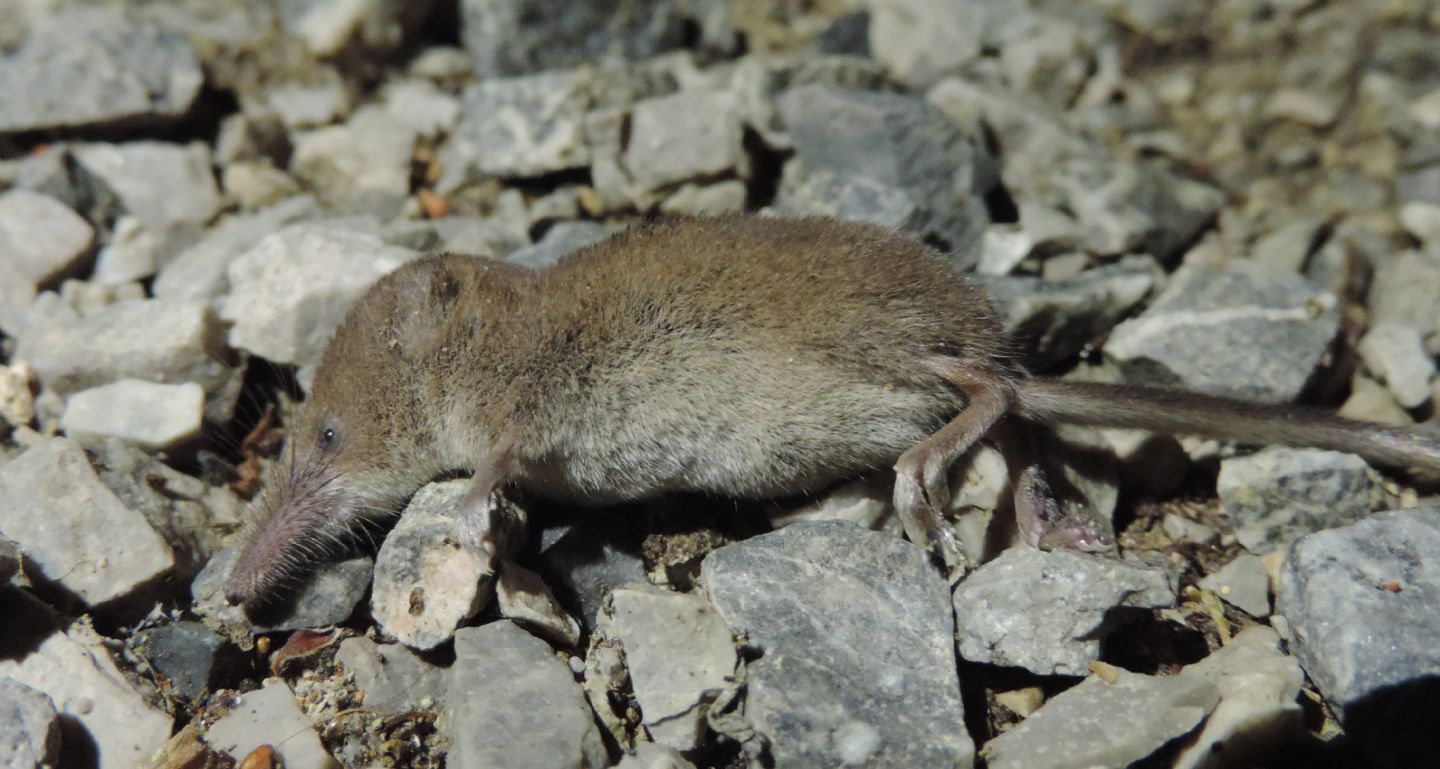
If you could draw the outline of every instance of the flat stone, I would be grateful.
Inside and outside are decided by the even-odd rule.
[[[731,179],[709,184],[685,183],[659,205],[662,213],[698,216],[716,216],[724,214],[739,214],[744,212],[747,198],[749,193],[745,183],[737,179]]]
[[[0,93],[7,94],[0,107],[0,135],[63,128],[98,128],[170,123],[183,119],[199,92],[205,78],[194,51],[181,35],[163,31],[152,24],[96,8],[69,8],[42,16],[18,50],[0,60]]]
[[[44,693],[36,690],[12,678],[0,678],[0,767],[7,769],[28,769],[56,765],[61,744],[61,727],[52,700]]]
[[[352,106],[351,97],[341,77],[333,69],[322,69],[307,83],[294,82],[281,84],[271,87],[265,94],[265,103],[279,118],[286,128],[292,130],[301,130],[329,124],[340,119],[349,112]]]
[[[1373,325],[1361,339],[1357,347],[1362,359],[1371,372],[1383,379],[1399,404],[1406,409],[1417,409],[1431,399],[1430,380],[1435,376],[1437,368],[1435,361],[1425,347],[1424,339],[1417,328],[1390,323]]]
[[[1217,483],[1221,515],[1229,522],[1241,544],[1254,553],[1263,554],[1285,546],[1305,534],[1357,521],[1384,507],[1384,495],[1377,476],[1362,459],[1354,455],[1322,450],[1274,447],[1246,456],[1222,460]]]
[[[1440,244],[1440,204],[1417,202],[1410,202],[1401,207],[1400,214],[1401,221],[1407,231],[1413,235],[1424,244]],[[1440,89],[1435,92],[1440,95]]]
[[[1296,700],[1305,678],[1296,659],[1280,651],[1280,636],[1272,629],[1263,625],[1251,625],[1240,632],[1228,644],[1197,663],[1183,669],[1180,676],[1204,678],[1214,684],[1220,695],[1220,702],[1211,712],[1192,744],[1175,757],[1174,769],[1214,769],[1222,765],[1260,765],[1272,759],[1278,746],[1290,744],[1301,725],[1301,707]]]
[[[205,730],[204,739],[214,749],[239,762],[261,745],[272,745],[286,769],[334,769],[340,765],[325,749],[310,720],[300,709],[291,690],[282,679],[273,678],[265,681],[262,688],[242,695],[232,710]]]
[[[350,306],[379,278],[418,256],[414,251],[387,245],[377,237],[322,224],[296,224],[264,238],[250,250],[231,261],[226,274],[233,289],[220,314],[233,324],[228,335],[231,344],[275,363],[315,364]]]
[[[354,676],[356,686],[364,695],[364,707],[388,714],[397,714],[413,710],[437,710],[445,707],[449,671],[424,659],[401,644],[379,644],[362,636],[343,640],[335,656],[336,661]]]
[[[457,769],[480,769],[484,767],[533,767],[537,769],[597,769],[608,765],[608,757],[592,713],[568,666],[556,657],[548,645],[506,620],[474,628],[463,628],[455,634],[455,659],[449,683],[449,700],[444,719],[451,745],[446,764]]]
[[[200,143],[181,145],[152,141],[137,141],[120,144],[86,144],[75,147],[72,151],[81,168],[95,180],[96,186],[115,198],[122,210],[133,216],[145,227],[160,228],[180,224],[198,225],[207,222],[220,208],[221,200],[211,165],[211,156],[207,145]]]
[[[264,237],[293,223],[318,217],[321,209],[315,199],[309,195],[289,198],[254,213],[227,217],[211,228],[197,241],[188,247],[162,268],[151,287],[155,298],[179,300],[213,300],[229,292],[227,273],[230,262],[251,249]]]
[[[1242,553],[1220,569],[1200,580],[1198,586],[1214,593],[1227,602],[1255,617],[1264,618],[1270,615],[1269,574],[1261,557]]]
[[[1216,706],[1220,695],[1214,684],[1200,677],[1152,677],[1114,668],[1111,682],[1094,675],[1054,697],[1023,722],[985,744],[983,751],[990,769],[1082,769],[1127,766],[1150,755],[1166,743],[1195,729]],[[1135,714],[1142,717],[1117,718],[1115,714]]]
[[[47,608],[20,591],[0,587],[0,615],[7,618],[6,646],[26,652],[0,656],[0,682],[13,680],[47,696],[67,728],[61,730],[60,766],[68,765],[67,756],[94,756],[92,765],[102,769],[128,769],[140,765],[169,740],[173,719],[150,705],[115,664],[105,646],[105,641],[84,622],[73,623],[62,630]]]
[[[344,124],[297,134],[291,165],[292,172],[318,194],[333,209],[350,213],[371,213],[385,220],[399,213],[409,195],[412,158],[417,135],[414,129],[378,106],[361,108]]]
[[[1413,328],[1426,338],[1440,329],[1440,313],[1435,312],[1434,297],[1440,294],[1440,255],[1429,255],[1414,251],[1407,251],[1396,255],[1386,254],[1376,266],[1366,303],[1373,325],[1392,324]]]
[[[386,86],[383,93],[384,101],[383,107],[387,114],[409,127],[417,136],[433,138],[449,135],[458,122],[461,110],[458,98],[444,91],[428,80],[412,79],[393,82]]]
[[[293,593],[279,596],[254,617],[248,616],[243,608],[229,605],[224,598],[223,586],[238,554],[234,548],[223,548],[213,555],[190,585],[195,613],[225,625],[261,633],[326,627],[342,623],[351,617],[363,597],[375,563],[368,555],[318,564]]]
[[[242,209],[257,209],[273,205],[302,193],[299,182],[287,173],[276,168],[268,161],[242,161],[225,165],[221,170],[221,185],[227,197],[236,201]]]
[[[195,383],[168,385],[130,379],[126,379],[106,385],[77,392],[67,399],[65,412],[61,420],[61,428],[71,438],[83,444],[94,444],[114,437],[150,449],[167,449],[199,435],[204,415],[204,389]]]
[[[469,487],[469,480],[463,479],[430,484],[415,495],[382,546],[377,557],[371,600],[372,613],[379,626],[402,643],[417,649],[432,649],[452,637],[460,623],[471,617],[491,600],[496,565],[492,559],[463,546],[461,501]],[[490,522],[481,526],[480,531],[494,531],[513,523],[508,511],[492,505],[488,512]]]
[[[723,91],[686,90],[672,95],[637,102],[633,107],[631,137],[622,159],[632,178],[643,190],[655,190],[688,180],[732,173],[745,162],[738,102],[734,94]]]
[[[784,214],[822,216],[872,224],[894,230],[910,231],[923,228],[924,210],[912,194],[900,188],[864,177],[853,176],[825,169],[811,170],[793,158],[785,166],[776,200],[776,209]]]
[[[151,587],[175,566],[172,549],[141,515],[124,505],[98,478],[85,453],[75,442],[64,438],[47,438],[0,468],[0,531],[15,539],[25,551],[27,567],[43,579],[54,581],[93,607]]]
[[[1044,551],[1020,545],[1007,550],[996,559],[981,566],[960,583],[953,596],[960,656],[967,661],[1024,668],[1039,675],[1084,675],[1089,664],[1099,659],[1102,641],[1120,621],[1116,608],[1145,609],[1173,606],[1175,592],[1165,571],[1124,561],[1071,551]]]
[[[1285,274],[1219,272],[1201,267],[1186,267],[1175,273],[1171,283],[1142,315],[1117,326],[1104,347],[1105,356],[1121,368],[1127,380],[1179,387],[1183,389],[1273,403],[1295,400],[1328,350],[1340,322],[1334,296],[1316,292],[1302,276]]]
[[[462,117],[454,133],[443,149],[441,159],[445,174],[439,187],[443,190],[454,189],[471,177],[496,176],[508,178],[531,177],[584,167],[590,163],[590,148],[584,140],[584,117],[591,104],[591,75],[588,70],[559,70],[529,76],[488,80],[467,87],[462,95]]]
[[[786,507],[772,507],[766,511],[770,524],[776,529],[802,521],[838,520],[846,521],[865,528],[877,528],[890,509],[893,481],[881,474],[874,478],[853,480],[835,487],[814,498]]]
[[[93,228],[84,218],[60,201],[52,197],[22,189],[13,189],[0,195],[0,252],[5,255],[5,277],[25,281],[34,286],[48,285],[79,268],[81,259],[89,253],[94,237]]]
[[[702,581],[709,597],[729,626],[763,653],[746,665],[745,721],[766,744],[773,765],[789,767],[833,767],[839,765],[869,765],[970,767],[974,748],[966,731],[954,658],[953,627],[946,605],[948,587],[918,547],[894,537],[834,521],[797,524],[714,550],[702,562]]]
[[[542,533],[542,547],[539,559],[542,574],[564,605],[573,610],[584,629],[591,631],[596,625],[598,615],[611,590],[622,585],[647,581],[647,574],[641,552],[641,544],[645,535],[644,528],[632,521],[606,520],[603,525],[582,523],[563,530],[548,530]]]
[[[602,617],[597,632],[617,642],[623,649],[635,700],[640,707],[642,723],[654,742],[683,752],[699,747],[706,731],[706,713],[722,693],[737,688],[736,669],[738,658],[730,629],[704,599],[692,594],[682,594],[645,585],[622,587],[612,592],[609,612]]]
[[[607,0],[591,3],[575,3],[564,0],[463,0],[459,4],[462,42],[471,56],[476,73],[484,77],[507,76],[613,60],[642,60],[684,43],[683,17],[673,0]]]
[[[685,759],[683,755],[677,751],[652,743],[641,743],[636,745],[634,751],[623,756],[614,769],[695,769],[694,764]]]
[[[506,261],[534,268],[546,267],[584,246],[601,241],[609,235],[609,229],[600,223],[582,220],[557,222],[548,230],[538,243],[512,251],[506,258]]]
[[[948,2],[944,0],[879,0],[870,5],[871,17],[869,44],[874,56],[895,79],[913,88],[928,86],[944,75],[954,72],[981,55],[987,11],[984,3]]]
[[[117,286],[146,279],[155,274],[160,264],[188,245],[198,236],[194,227],[181,225],[159,228],[147,228],[134,216],[124,214],[116,218],[109,241],[96,255],[93,281],[105,285]]]
[[[539,575],[508,559],[500,562],[495,584],[496,603],[501,616],[514,621],[551,642],[566,647],[574,648],[579,644],[581,633],[579,623],[565,611]]]
[[[223,637],[199,622],[181,621],[136,633],[135,640],[139,653],[145,657],[153,668],[163,676],[171,690],[187,700],[195,702],[208,693],[210,681],[216,670],[219,652],[224,644]]]

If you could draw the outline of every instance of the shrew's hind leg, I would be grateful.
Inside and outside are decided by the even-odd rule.
[[[1043,550],[1070,549],[1086,552],[1115,553],[1114,536],[1099,522],[1091,518],[1075,505],[1065,510],[1050,483],[1041,458],[1034,448],[1034,426],[1022,420],[1015,421],[998,435],[1012,478],[1015,525],[1023,543]]]
[[[966,406],[954,419],[928,438],[904,453],[894,466],[897,476],[893,499],[897,514],[908,537],[923,548],[937,547],[947,569],[955,570],[960,564],[959,549],[949,531],[941,526],[940,512],[950,501],[948,474],[953,463],[994,426],[1013,406],[1015,399],[1013,387],[1002,375],[959,360],[947,359],[933,364],[934,371],[958,389],[965,398]]]

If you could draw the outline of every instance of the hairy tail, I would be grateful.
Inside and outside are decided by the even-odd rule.
[[[1038,422],[1133,428],[1169,434],[1188,434],[1262,445],[1272,444],[1329,449],[1357,454],[1379,465],[1410,471],[1427,477],[1440,475],[1440,433],[1398,428],[1341,418],[1313,409],[1289,405],[1258,404],[1235,399],[1152,387],[1034,379],[1020,381],[1018,414]]]

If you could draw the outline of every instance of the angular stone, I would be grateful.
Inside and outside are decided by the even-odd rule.
[[[954,72],[981,55],[987,11],[984,3],[947,0],[878,0],[870,4],[871,16],[869,45],[875,57],[895,79],[913,88],[924,88],[944,75]]]
[[[462,114],[459,125],[443,149],[441,159],[445,175],[440,185],[442,191],[459,187],[466,180],[476,176],[531,177],[584,167],[590,163],[590,149],[584,138],[584,117],[591,104],[592,76],[588,70],[561,70],[523,77],[488,80],[470,86],[462,93]]]
[[[387,245],[377,237],[340,229],[332,225],[297,224],[264,238],[249,251],[231,260],[227,273],[232,291],[220,314],[233,324],[229,333],[230,344],[276,363],[315,364],[350,306],[379,278],[418,256],[417,252]]]
[[[568,666],[556,657],[548,645],[506,620],[479,627],[462,629],[455,634],[455,662],[451,669],[445,725],[452,743],[446,765],[458,769],[480,769],[484,767],[533,767],[537,769],[597,769],[608,765],[608,757],[592,713]]]
[[[1430,381],[1436,374],[1436,363],[1425,347],[1424,340],[1419,330],[1413,327],[1386,323],[1372,326],[1358,343],[1358,351],[1371,372],[1383,379],[1399,404],[1408,409],[1418,408],[1431,399]]]
[[[7,769],[28,769],[56,765],[61,743],[61,727],[53,704],[48,696],[12,678],[0,678],[0,767]]]
[[[732,173],[745,162],[738,102],[734,94],[723,91],[686,90],[673,95],[641,101],[633,106],[630,142],[622,158],[632,179],[644,190],[657,190],[683,181]]]
[[[88,144],[77,146],[72,150],[78,163],[96,182],[97,187],[114,197],[122,209],[148,228],[163,228],[175,225],[200,225],[209,220],[220,208],[221,200],[211,165],[211,156],[207,146],[198,142],[187,145],[150,141],[139,141],[121,144]]]
[[[1392,324],[1413,328],[1426,338],[1440,329],[1440,313],[1435,312],[1434,298],[1440,295],[1440,252],[1428,253],[1407,251],[1396,255],[1386,254],[1376,267],[1366,303],[1373,325]]]
[[[928,563],[922,551],[906,541],[834,521],[797,524],[715,550],[702,562],[702,581],[712,602],[730,627],[763,652],[746,666],[745,720],[767,744],[773,765],[789,767],[833,767],[839,765],[887,765],[917,767],[970,767],[974,748],[964,728],[945,581]]]
[[[316,191],[331,208],[349,213],[370,213],[387,220],[399,213],[409,195],[412,158],[416,137],[414,129],[381,108],[372,106],[360,109],[344,124],[302,133],[296,137],[291,169],[295,176]]]
[[[318,57],[378,55],[392,51],[402,43],[428,15],[435,0],[410,0],[403,2],[388,0],[289,0],[278,4],[279,19],[288,32],[303,40],[307,49]]]
[[[992,158],[932,107],[916,97],[813,85],[792,89],[778,100],[798,157],[807,171],[830,171],[838,175],[865,178],[908,195],[919,212],[905,232],[917,237],[940,237],[954,253],[951,258],[964,268],[978,260],[980,239],[990,220],[983,198],[998,180]]]
[[[1296,659],[1280,651],[1280,636],[1268,626],[1251,625],[1235,636],[1229,644],[1181,672],[1183,677],[1203,677],[1215,685],[1220,695],[1219,703],[1210,714],[1193,743],[1175,758],[1174,769],[1221,769],[1225,766],[1260,765],[1274,757],[1277,746],[1292,744],[1301,727],[1301,707],[1296,700],[1305,678]]]
[[[1263,554],[1285,546],[1305,534],[1354,522],[1382,508],[1385,497],[1377,475],[1357,456],[1331,451],[1274,447],[1246,456],[1222,460],[1217,486],[1222,516],[1229,522],[1241,544],[1254,553]]]
[[[303,83],[293,82],[273,86],[265,94],[266,105],[277,115],[285,127],[293,131],[307,129],[329,124],[340,119],[352,109],[351,97],[342,78],[335,70],[327,68],[319,70]]]
[[[421,650],[434,648],[454,635],[459,624],[475,614],[491,599],[495,567],[493,557],[505,555],[499,546],[489,558],[463,545],[460,502],[469,487],[469,480],[462,479],[431,484],[418,491],[381,547],[377,558],[371,598],[371,611],[380,627],[406,645]],[[480,531],[492,533],[503,542],[508,536],[503,530],[515,523],[508,509],[492,505],[488,510],[489,522],[478,527]]]
[[[606,521],[603,526],[580,524],[561,530],[542,531],[541,571],[548,585],[555,589],[561,601],[575,612],[582,626],[587,630],[595,628],[599,611],[611,590],[625,584],[646,582],[647,576],[644,561],[640,553],[645,533],[642,527],[627,521]]]
[[[1197,586],[1215,593],[1223,600],[1239,608],[1252,616],[1261,618],[1269,616],[1271,607],[1269,594],[1270,582],[1269,573],[1260,557],[1242,553],[1220,569],[1200,580]]]
[[[290,224],[319,216],[320,210],[316,200],[308,195],[288,198],[256,213],[226,217],[162,268],[151,289],[156,298],[183,300],[213,300],[229,291],[227,271],[231,261],[252,248],[264,237]]]
[[[1200,676],[1154,677],[1114,668],[1111,682],[1094,675],[1058,695],[1017,726],[986,743],[983,750],[991,769],[1088,769],[1092,767],[1124,767],[1146,757],[1170,741],[1196,728],[1217,705],[1220,693],[1214,684]],[[1130,718],[1117,718],[1115,714],[1132,714]]]
[[[282,679],[272,678],[267,680],[260,689],[243,694],[234,708],[205,731],[204,739],[212,748],[229,756],[238,763],[259,746],[270,744],[286,769],[336,769],[339,765],[323,746],[310,720],[300,709],[291,690]]]
[[[566,255],[582,247],[602,240],[609,234],[609,230],[602,224],[588,221],[562,221],[552,226],[536,244],[513,251],[506,257],[506,261],[534,268],[539,268],[551,265]]]
[[[84,622],[73,623],[62,630],[44,606],[20,591],[0,587],[0,614],[7,622],[5,642],[10,649],[24,649],[26,653],[0,655],[0,683],[12,679],[48,696],[62,720],[73,728],[62,729],[60,756],[90,756],[97,769],[128,769],[139,765],[167,743],[173,719],[150,705],[115,664],[105,646],[105,641]]]
[[[458,98],[442,90],[428,80],[413,79],[391,82],[384,90],[384,109],[390,116],[403,123],[419,136],[433,139],[451,133],[460,118],[460,102]]]
[[[698,748],[704,735],[708,708],[725,692],[735,689],[738,658],[730,628],[702,598],[638,584],[612,591],[609,614],[604,614],[597,632],[622,646],[636,703],[640,706],[643,725],[655,742],[682,752]]]
[[[1071,551],[1047,552],[1022,546],[1009,548],[996,559],[980,567],[960,583],[953,596],[960,656],[967,661],[1021,667],[1040,675],[1084,675],[1089,664],[1099,659],[1102,641],[1119,623],[1116,608],[1147,609],[1174,605],[1175,591],[1164,571],[1124,561]]]
[[[171,548],[140,514],[125,506],[98,478],[85,453],[73,440],[49,437],[0,468],[0,530],[20,544],[26,554],[27,567],[46,580],[52,580],[93,606],[124,597],[155,583],[175,566]]]
[[[920,204],[907,191],[867,178],[837,173],[827,169],[810,170],[797,160],[792,160],[785,165],[776,199],[776,209],[784,214],[823,216],[868,223],[894,230],[913,231],[923,226],[925,215]]]
[[[561,646],[573,648],[579,644],[581,632],[578,622],[564,610],[539,575],[508,559],[500,562],[495,584],[496,603],[501,616],[514,621],[544,638]]]
[[[229,605],[224,598],[223,586],[237,555],[235,548],[225,548],[215,553],[191,583],[191,592],[195,613],[226,625],[262,633],[325,627],[342,623],[353,615],[364,594],[375,562],[367,556],[359,556],[340,561],[325,562],[316,566],[295,591],[277,597],[253,617],[239,607]]]
[[[67,399],[65,412],[61,420],[61,427],[68,436],[83,444],[93,444],[114,437],[150,449],[167,449],[199,435],[204,415],[204,389],[196,383],[168,385],[128,379],[105,385],[77,392]]]
[[[634,751],[625,755],[614,769],[695,769],[694,764],[685,759],[682,754],[675,750],[652,743],[641,743],[635,746]]]
[[[397,644],[377,644],[364,636],[348,638],[342,641],[335,657],[336,661],[354,676],[356,686],[364,695],[364,707],[388,714],[397,714],[413,710],[436,710],[444,708],[449,674],[447,669],[431,663],[404,646]]]
[[[1440,734],[1430,727],[1440,689],[1440,647],[1429,640],[1440,636],[1440,507],[1424,507],[1377,514],[1350,526],[1319,532],[1295,541],[1281,570],[1275,611],[1286,619],[1293,636],[1291,647],[1312,681],[1334,706],[1349,734],[1369,751],[1374,766],[1403,766],[1417,756],[1434,755],[1440,748]]]
[[[603,0],[578,4],[564,0],[463,0],[459,3],[462,42],[474,60],[475,71],[483,77],[515,75],[617,59],[645,59],[683,43],[683,19],[674,0]]]
[[[175,122],[186,114],[202,86],[204,75],[193,50],[183,37],[106,10],[86,8],[68,8],[49,15],[33,28],[18,51],[0,59],[0,92],[7,95],[0,103],[0,134],[64,128],[116,127]]]
[[[1201,267],[1185,267],[1175,274],[1170,284],[1143,314],[1116,327],[1104,347],[1105,356],[1116,363],[1130,380],[1273,403],[1289,402],[1298,396],[1329,347],[1340,323],[1334,296],[1317,292],[1299,275],[1219,272]]]
[[[21,555],[17,545],[12,541],[0,535],[0,583],[6,583],[19,572]]]
[[[171,690],[187,700],[196,702],[208,692],[211,679],[216,670],[218,655],[224,643],[223,637],[199,622],[181,621],[137,633],[135,639],[138,652],[146,658],[151,666],[165,678]]]
[[[49,285],[78,268],[81,259],[89,252],[94,236],[93,228],[85,219],[56,198],[22,189],[16,189],[0,194],[0,254],[4,255],[0,278],[22,280],[34,286]]]

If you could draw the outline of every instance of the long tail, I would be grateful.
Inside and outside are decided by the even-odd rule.
[[[1151,387],[1063,381],[1044,379],[1029,379],[1019,382],[1019,414],[1044,424],[1064,423],[1141,429],[1160,433],[1197,435],[1255,444],[1272,444],[1329,449],[1357,454],[1377,464],[1431,476],[1440,476],[1440,432],[1426,432],[1346,419],[1305,407],[1251,403],[1242,400]]]

